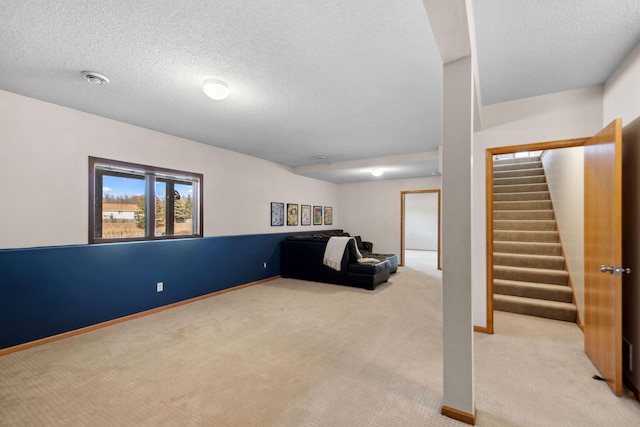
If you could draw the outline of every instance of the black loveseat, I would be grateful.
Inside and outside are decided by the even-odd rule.
[[[372,290],[379,284],[387,281],[391,272],[390,263],[386,258],[376,262],[358,263],[357,259],[356,244],[354,239],[349,240],[342,256],[340,264],[340,271],[335,270],[323,263],[325,248],[330,237],[336,235],[349,236],[345,233],[335,232],[304,235],[291,235],[281,242],[281,277],[352,286]]]

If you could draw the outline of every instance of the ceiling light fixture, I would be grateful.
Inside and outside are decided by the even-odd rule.
[[[371,170],[371,174],[374,176],[378,177],[382,175],[383,175],[384,171],[382,169],[378,168],[375,168]]]
[[[88,71],[82,71],[82,73],[81,73],[86,81],[93,84],[98,85],[105,85],[109,83],[110,79],[104,75],[103,75],[99,73]]]
[[[216,100],[223,100],[228,97],[230,92],[229,87],[227,83],[223,81],[214,79],[204,80],[203,90],[206,95],[210,98]]]

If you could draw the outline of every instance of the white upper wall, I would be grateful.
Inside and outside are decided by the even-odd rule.
[[[581,319],[584,319],[584,147],[571,147],[546,151],[542,159],[547,181],[553,204],[558,229],[566,258],[567,267],[570,273]]]
[[[483,133],[513,138],[511,145],[526,143],[538,140],[542,141],[569,138],[573,138],[574,131],[581,128],[581,114],[591,114],[595,105],[602,111],[602,94],[603,90],[601,86],[589,87],[490,105],[483,107]],[[558,136],[558,129],[563,129],[562,134]],[[524,128],[531,131],[523,133]],[[566,122],[567,126],[562,126],[562,122]]]
[[[0,213],[0,248],[17,248],[58,245],[86,244],[88,240],[88,156],[93,156],[204,174],[204,236],[213,236],[286,232],[341,228],[337,185],[295,175],[281,165],[244,155],[18,95],[0,90],[0,190],[4,199]],[[270,202],[294,203],[334,207],[333,226],[270,227]]]
[[[604,85],[603,110],[603,127],[612,121],[617,118],[622,118],[622,125],[624,127],[640,116],[640,42],[631,52],[612,74]]]
[[[485,129],[474,134],[473,151],[472,190],[472,250],[474,255],[472,259],[472,275],[474,318],[474,325],[482,327],[486,326],[486,190],[485,186],[486,170],[485,158],[487,149],[492,148],[585,137],[596,134],[602,127],[602,87],[597,86],[497,104],[484,107],[483,123]]]
[[[401,191],[440,189],[440,177],[430,177],[428,178],[378,181],[358,183],[342,184],[338,185],[338,202],[341,212],[341,227],[353,236],[360,235],[364,240],[374,243],[374,252],[400,254]]]

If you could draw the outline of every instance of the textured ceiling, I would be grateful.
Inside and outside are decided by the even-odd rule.
[[[169,1],[163,0],[47,1],[3,0],[0,4],[0,85],[1,89],[280,163],[304,175],[335,182],[378,180],[363,172],[392,158],[408,158],[408,162],[388,164],[385,179],[432,175],[437,168],[432,160],[424,160],[436,151],[441,139],[442,65],[421,0],[211,0]],[[481,89],[485,104],[602,83],[640,38],[640,0],[556,0],[552,1],[474,0]],[[210,77],[227,81],[232,92],[228,100],[210,101],[202,91],[202,82]],[[84,69],[103,73],[112,80],[108,86],[94,86],[83,81],[80,74]]]
[[[640,41],[640,0],[540,0],[530,1],[498,0],[473,0],[476,34],[477,53],[482,99],[485,105],[578,88],[603,84],[617,66]]]
[[[245,0],[163,1],[64,1],[2,1],[1,6],[0,88],[6,90],[273,161],[292,167],[317,164],[319,154],[332,163],[368,158],[431,151],[440,146],[441,66],[423,5],[419,0],[249,1]],[[212,101],[202,93],[202,81],[215,77],[227,81],[232,93],[226,101]],[[79,74],[83,69],[103,73],[111,79],[109,86],[97,87],[85,83]]]

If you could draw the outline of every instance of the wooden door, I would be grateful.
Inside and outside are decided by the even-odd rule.
[[[622,157],[621,120],[617,119],[584,144],[585,239],[585,263],[584,320],[585,352],[616,395],[622,395],[622,306],[621,271],[616,269],[622,266],[622,231],[621,227],[622,197]],[[602,265],[607,270],[601,271]]]

